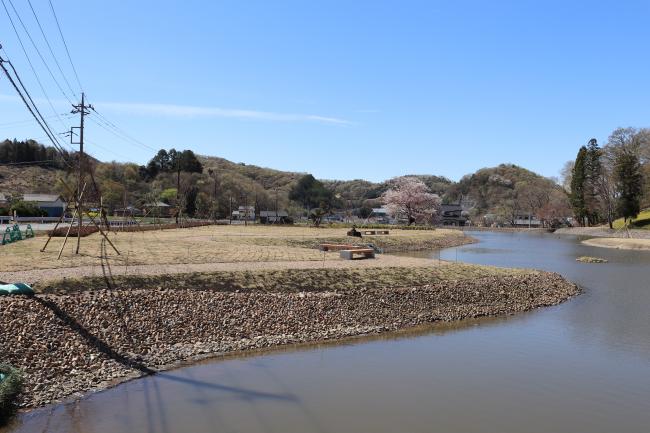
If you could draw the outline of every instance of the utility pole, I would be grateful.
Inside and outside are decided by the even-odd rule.
[[[176,215],[176,224],[178,227],[179,221],[179,216],[181,211],[180,200],[180,176],[181,170],[180,163],[180,159],[177,154],[176,158],[177,170],[177,178],[176,199],[177,210]]]
[[[247,194],[243,193],[242,196],[244,203],[244,218],[245,226],[247,226],[248,213],[247,198]]]
[[[214,180],[213,201],[213,207],[212,212],[214,221],[216,222],[217,218],[217,203],[218,187],[218,178],[216,170],[209,169],[208,172],[210,176],[213,176]]]
[[[232,224],[232,195],[230,195],[229,198],[229,224]]]
[[[274,224],[278,224],[279,223],[278,212],[278,188],[277,186],[274,188],[275,192],[275,219]]]
[[[83,223],[83,214],[82,189],[84,182],[85,169],[84,160],[84,117],[89,113],[88,109],[93,109],[92,105],[85,105],[85,95],[82,91],[81,98],[81,103],[78,105],[73,105],[74,110],[71,111],[72,114],[80,114],[80,127],[71,127],[71,143],[79,145],[77,191],[77,205],[78,223],[77,242],[75,254],[79,254],[80,242]],[[79,143],[74,143],[73,139],[75,129],[79,129]]]

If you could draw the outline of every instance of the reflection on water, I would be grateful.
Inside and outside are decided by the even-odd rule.
[[[589,247],[569,238],[538,234],[480,232],[473,234],[481,243],[442,251],[441,258],[482,264],[543,269],[559,272],[586,288],[584,294],[559,306],[514,316],[437,325],[338,344],[320,344],[208,362],[131,382],[76,402],[38,411],[20,417],[12,432],[341,432],[346,431],[403,432],[646,432],[650,423],[650,269],[650,254]],[[608,258],[608,264],[576,263],[575,258],[584,255]],[[437,260],[438,253],[424,253]]]

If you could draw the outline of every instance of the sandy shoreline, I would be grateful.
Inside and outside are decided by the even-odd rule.
[[[0,299],[0,351],[8,361],[26,372],[27,382],[18,404],[24,408],[37,407],[101,388],[186,361],[215,354],[334,339],[391,331],[439,321],[451,321],[482,316],[510,314],[560,302],[578,293],[579,289],[556,274],[532,272],[527,273],[442,282],[419,287],[302,292],[267,292],[257,290],[243,293],[208,290],[99,290],[62,295],[46,294],[32,298],[16,297]]]
[[[583,244],[597,247],[618,249],[633,250],[641,250],[650,251],[650,239],[613,238],[593,238],[582,241]]]

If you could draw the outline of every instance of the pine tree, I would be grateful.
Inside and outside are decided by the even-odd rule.
[[[584,194],[585,206],[588,220],[591,226],[599,223],[601,219],[601,190],[600,186],[603,167],[602,169],[601,157],[602,151],[598,144],[596,139],[593,138],[588,142],[585,161],[585,171]]]
[[[585,197],[586,170],[587,148],[582,146],[577,155],[572,173],[571,187],[570,200],[574,215],[579,224],[583,225],[588,214]]]
[[[636,217],[640,211],[640,202],[642,191],[642,187],[643,177],[639,157],[632,153],[622,152],[616,157],[614,171],[617,191],[619,195],[617,210],[623,216],[625,221]]]

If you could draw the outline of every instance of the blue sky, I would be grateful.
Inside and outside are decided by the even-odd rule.
[[[650,2],[644,1],[318,1],[162,1],[112,2],[53,0],[83,88],[98,111],[128,134],[152,148],[173,147],[279,169],[309,172],[320,178],[381,180],[406,173],[439,174],[455,180],[482,167],[511,161],[547,176],[556,176],[560,168],[592,136],[603,142],[616,126],[649,126],[650,112],[650,25]],[[87,127],[88,151],[102,160],[146,162],[153,154],[147,147],[115,137],[91,121]],[[35,123],[5,124],[30,118],[5,78],[0,77],[0,137],[43,137]],[[0,7],[0,42],[20,73],[45,116],[52,114],[27,63],[4,11]],[[31,0],[57,58],[74,91],[79,91],[46,0]],[[70,107],[22,32],[29,55],[57,112],[68,112]],[[25,0],[12,0],[55,76],[66,89]],[[72,119],[50,119],[53,130],[62,131]]]

